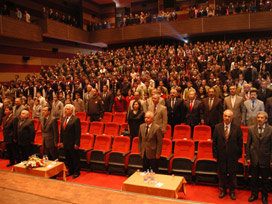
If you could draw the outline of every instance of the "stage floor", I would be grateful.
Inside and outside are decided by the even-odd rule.
[[[180,204],[195,203],[200,203],[198,202],[170,199],[158,197],[125,192],[114,190],[72,183],[54,179],[47,179],[39,177],[26,175],[10,172],[0,170],[0,200],[1,204],[22,203],[28,203],[33,202],[41,204],[61,204],[68,203],[109,204],[117,203],[120,204],[149,204],[153,203],[160,204],[172,204],[176,203]]]

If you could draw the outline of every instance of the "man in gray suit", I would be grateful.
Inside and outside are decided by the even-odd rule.
[[[57,95],[54,95],[52,105],[52,111],[51,109],[52,116],[58,119],[62,119],[63,115],[63,103],[59,100]]]
[[[93,94],[92,93],[92,86],[91,85],[87,85],[87,91],[85,94],[84,92],[83,99],[85,110],[88,110],[88,102],[91,97],[92,99]]]
[[[248,137],[246,151],[246,158],[247,162],[251,167],[251,176],[252,174],[251,183],[251,189],[252,193],[248,201],[251,202],[257,199],[258,195],[259,185],[258,186],[259,175],[261,175],[262,179],[261,191],[262,195],[262,201],[264,204],[268,203],[268,189],[269,183],[268,178],[272,164],[272,127],[269,125],[267,123],[268,116],[266,112],[260,110],[257,114],[257,124],[250,127],[248,133]]]
[[[242,122],[243,125],[242,117],[242,113],[244,108],[243,109],[244,103],[244,101],[242,97],[237,95],[236,94],[237,89],[235,85],[231,85],[229,89],[230,93],[230,96],[229,96],[224,99],[224,104],[223,109],[225,110],[229,109],[233,112],[233,116],[232,123],[238,126],[240,126]]]
[[[253,88],[252,88],[250,92],[250,100],[245,101],[244,104],[244,109],[243,111],[242,118],[246,126],[250,126],[255,124],[256,120],[257,113],[260,111],[264,111],[264,103],[260,100],[257,99],[257,89]]]
[[[43,117],[41,119],[41,128],[43,140],[44,154],[47,155],[48,155],[50,160],[55,160],[58,158],[57,145],[58,147],[59,136],[57,120],[58,119],[52,116],[51,115],[51,108],[45,106],[42,110]]]
[[[149,111],[153,112],[154,116],[154,123],[158,125],[160,127],[163,134],[166,132],[168,118],[167,113],[167,108],[159,103],[160,96],[158,94],[154,94],[152,97],[153,104],[149,106],[148,107],[148,111]]]
[[[16,98],[15,101],[15,106],[13,108],[13,115],[19,119],[20,117],[20,115],[21,111],[25,109],[25,108],[21,103],[21,98]]]
[[[149,111],[147,111],[145,115],[145,123],[140,125],[139,133],[139,137],[138,150],[140,153],[140,155],[143,159],[143,171],[147,171],[147,169],[153,169],[153,171],[157,173],[158,171],[158,161],[160,157],[162,149],[162,136],[163,136],[160,128],[159,125],[155,124],[154,121],[154,116],[153,112]]]

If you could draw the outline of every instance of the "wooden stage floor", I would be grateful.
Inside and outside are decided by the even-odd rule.
[[[176,203],[181,204],[196,203],[198,202],[180,200],[170,199],[159,197],[131,193],[127,193],[120,191],[96,187],[73,183],[52,179],[47,179],[39,177],[20,174],[12,172],[2,171],[0,170],[0,204],[24,203],[51,204],[83,203],[94,204],[154,204],[152,203],[161,204],[172,204]]]

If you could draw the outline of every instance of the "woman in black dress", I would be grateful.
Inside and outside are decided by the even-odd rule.
[[[141,103],[137,101],[134,101],[132,106],[133,108],[133,110],[130,110],[128,116],[128,122],[129,130],[131,138],[131,143],[132,145],[133,138],[138,136],[139,128],[141,124],[145,122],[144,120],[145,114],[142,110],[141,112]]]

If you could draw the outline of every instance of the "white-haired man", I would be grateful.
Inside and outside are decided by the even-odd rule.
[[[80,161],[79,148],[80,144],[81,128],[80,121],[77,117],[73,115],[74,110],[74,106],[70,104],[67,104],[64,108],[65,116],[62,120],[61,126],[60,143],[60,147],[63,147],[69,172],[67,176],[74,175],[73,178],[77,178],[80,174]]]

